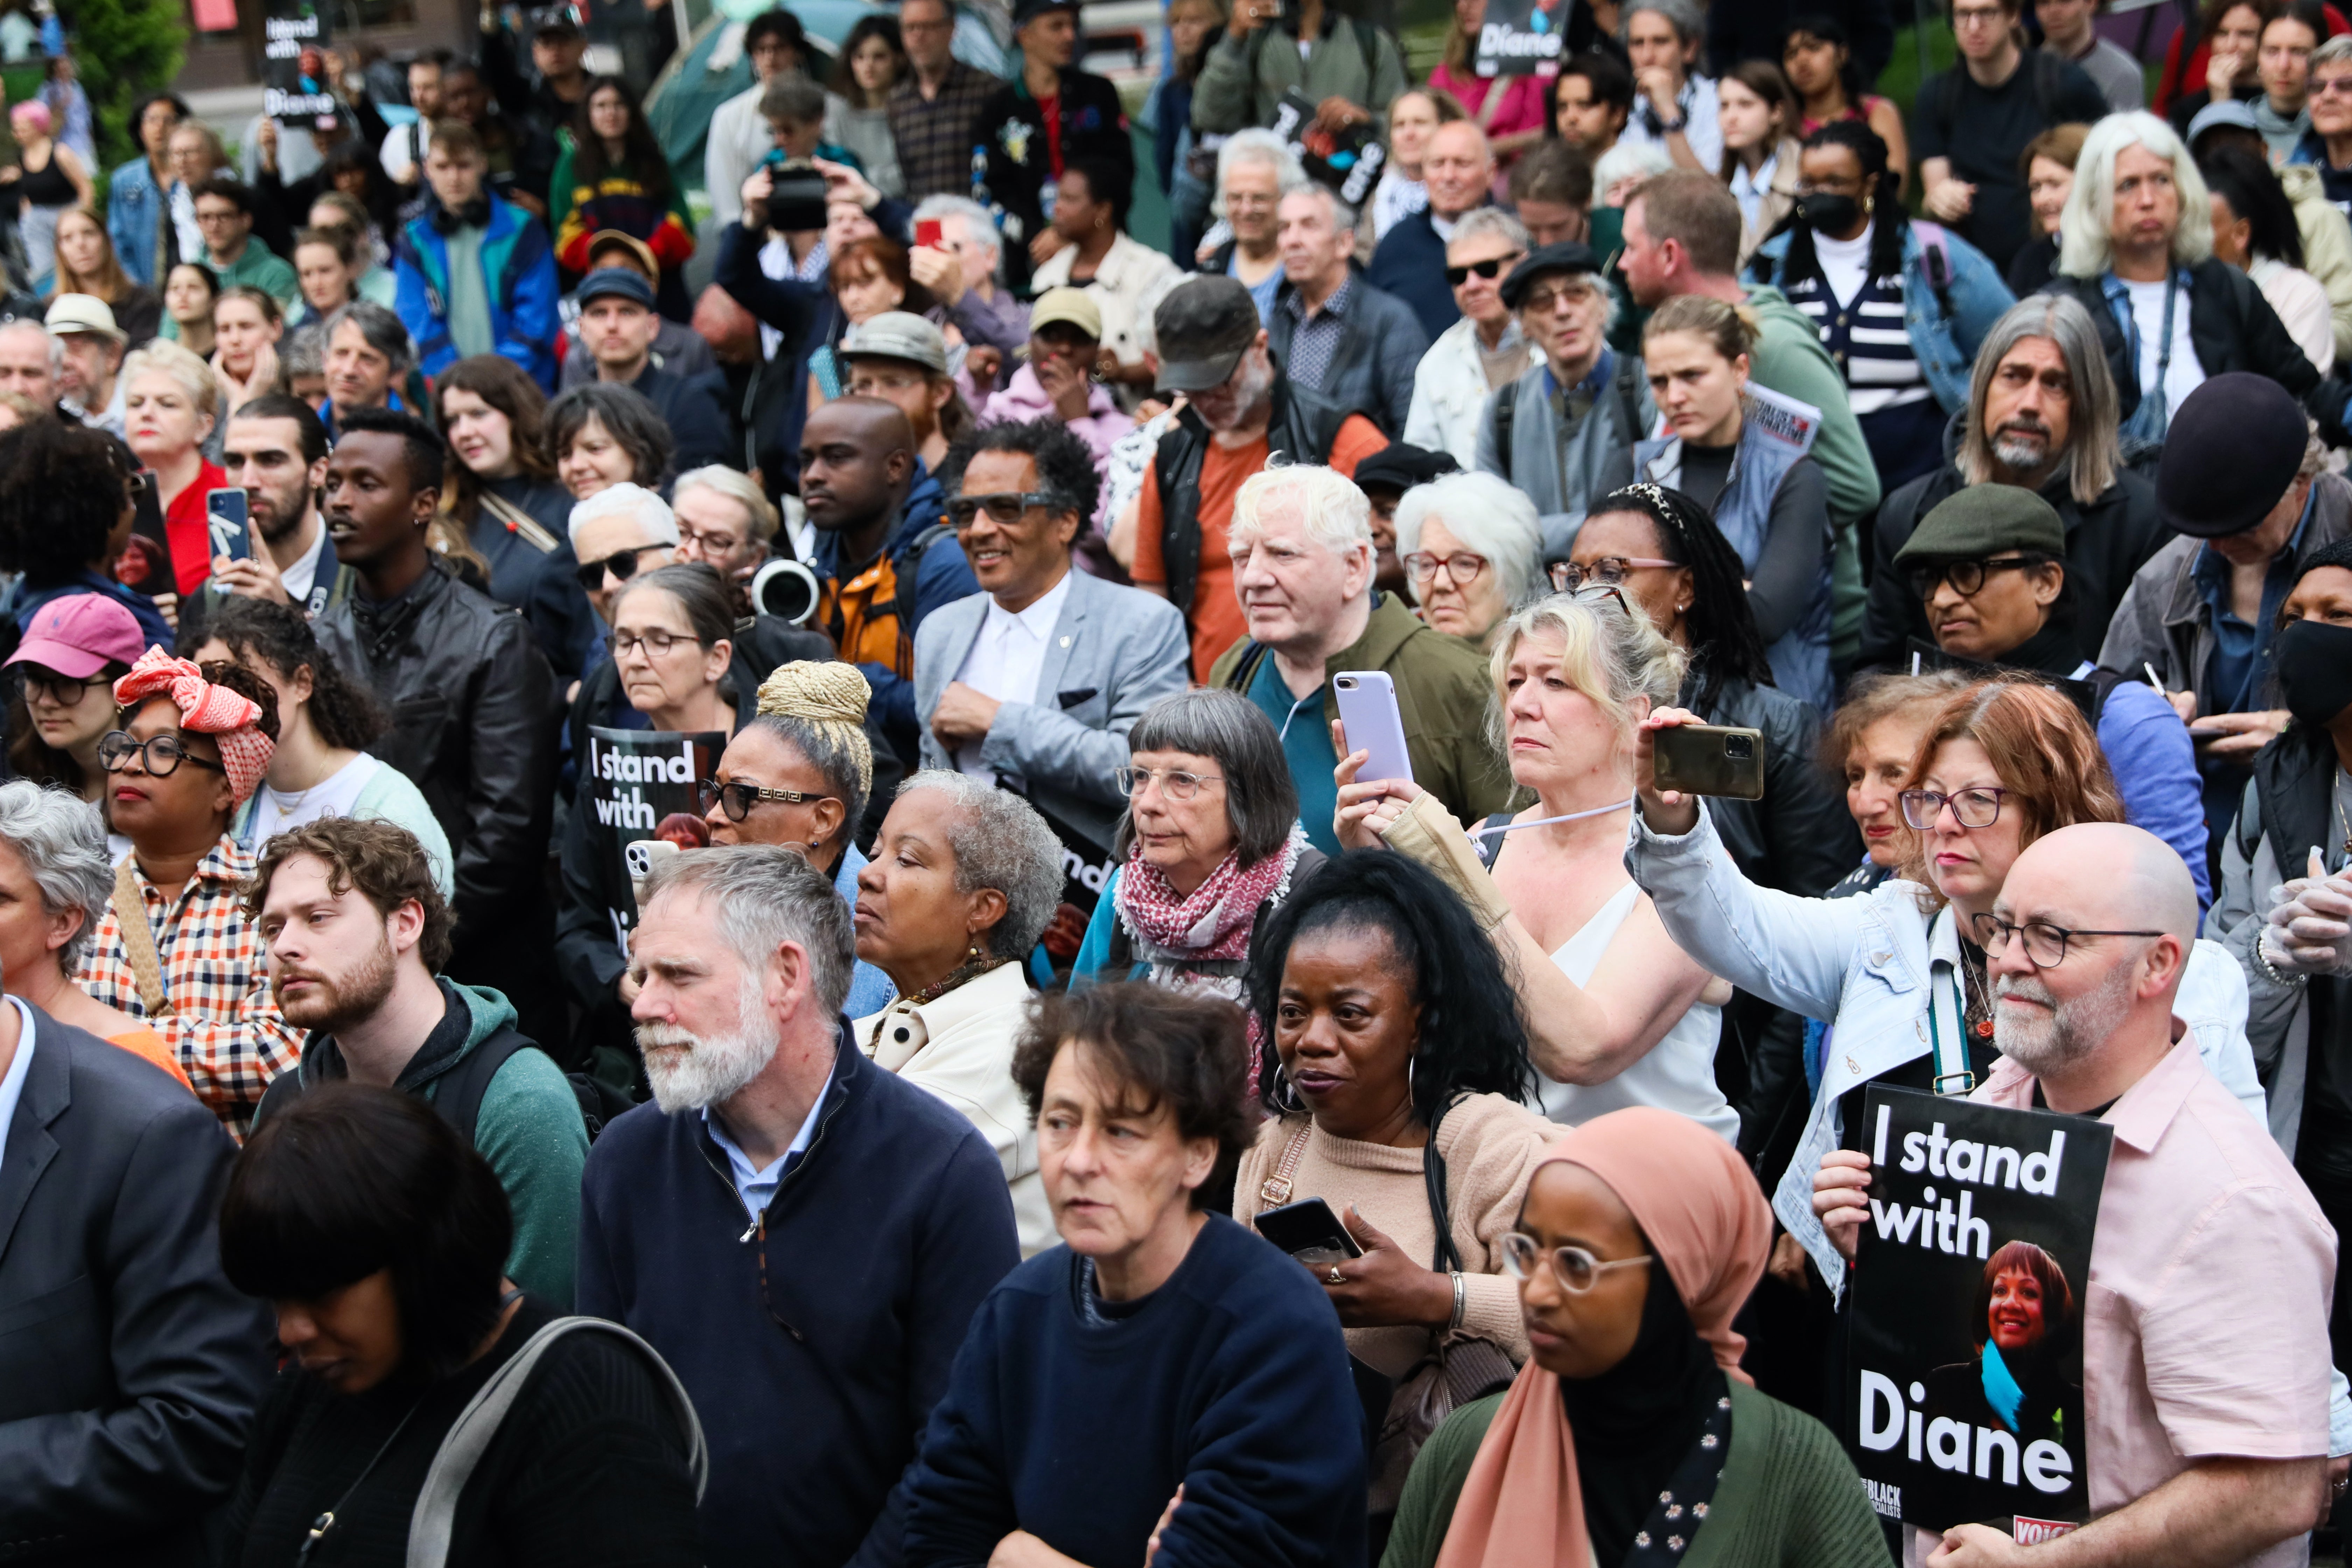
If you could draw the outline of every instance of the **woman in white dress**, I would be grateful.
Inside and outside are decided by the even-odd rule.
[[[1715,1082],[1714,1059],[1727,989],[1675,944],[1622,865],[1633,797],[1633,748],[1635,726],[1678,691],[1685,658],[1612,587],[1543,598],[1501,623],[1490,658],[1498,708],[1489,723],[1514,782],[1536,793],[1536,804],[1512,816],[1489,818],[1475,840],[1428,795],[1408,781],[1354,782],[1366,753],[1342,755],[1336,827],[1343,844],[1361,848],[1381,844],[1421,859],[1463,896],[1516,973],[1527,1015],[1540,1105],[1550,1120],[1572,1125],[1630,1105],[1654,1105],[1692,1118],[1730,1142],[1739,1122]]]

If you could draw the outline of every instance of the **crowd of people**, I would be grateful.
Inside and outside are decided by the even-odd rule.
[[[751,74],[683,159],[656,132],[642,34],[600,75],[570,7],[492,16],[466,49],[319,59],[334,127],[253,122],[236,151],[168,91],[135,107],[136,159],[101,169],[69,62],[16,109],[0,330],[0,1557],[89,1564],[1485,1565],[2291,1565],[2333,1540],[2352,1464],[2352,26],[2317,0],[2209,0],[2153,72],[2099,28],[2094,0],[1950,0],[1957,61],[1902,107],[1871,90],[1895,44],[1885,0],[1573,4],[1538,69],[1488,75],[1486,0],[1461,0],[1424,79],[1390,29],[1318,0],[1172,0],[1165,72],[1133,125],[1070,0],[1016,0],[1006,81],[966,60],[949,0],[903,0],[825,42],[786,8],[728,24]],[[1848,1384],[1857,1279],[1886,1229],[1864,1097],[1892,1089],[2105,1121],[2113,1134],[2059,1433],[2086,1456],[2074,1517],[1920,1526],[1862,1480]],[[1738,742],[1746,787],[1676,787],[1689,726]],[[1166,250],[1129,227],[1151,185],[1167,199]]]

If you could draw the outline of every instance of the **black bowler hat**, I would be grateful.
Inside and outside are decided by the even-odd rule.
[[[1509,273],[1498,289],[1504,306],[1517,311],[1535,280],[1543,276],[1557,273],[1580,273],[1598,276],[1602,271],[1601,263],[1589,246],[1580,241],[1563,241],[1539,247],[1529,252]]]
[[[2171,416],[2159,457],[2157,487],[2159,517],[2166,526],[2185,536],[2213,538],[2243,532],[2260,524],[2295,480],[2307,448],[2310,429],[2301,405],[2281,384],[2259,374],[2238,372],[2213,376],[2192,392]]]
[[[1397,442],[1360,460],[1352,478],[1358,488],[1369,492],[1376,489],[1402,493],[1460,469],[1459,462],[1448,452],[1428,450]]]

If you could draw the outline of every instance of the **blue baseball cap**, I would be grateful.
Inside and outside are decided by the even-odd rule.
[[[648,310],[656,308],[656,298],[653,285],[635,270],[624,267],[604,267],[590,272],[576,290],[575,299],[583,308],[596,299],[615,296],[626,298]]]

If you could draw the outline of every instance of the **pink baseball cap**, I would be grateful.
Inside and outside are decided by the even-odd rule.
[[[37,662],[66,676],[86,679],[111,662],[128,666],[135,663],[144,650],[146,638],[134,614],[119,601],[103,595],[89,593],[59,596],[37,609],[17,649],[5,663]]]

